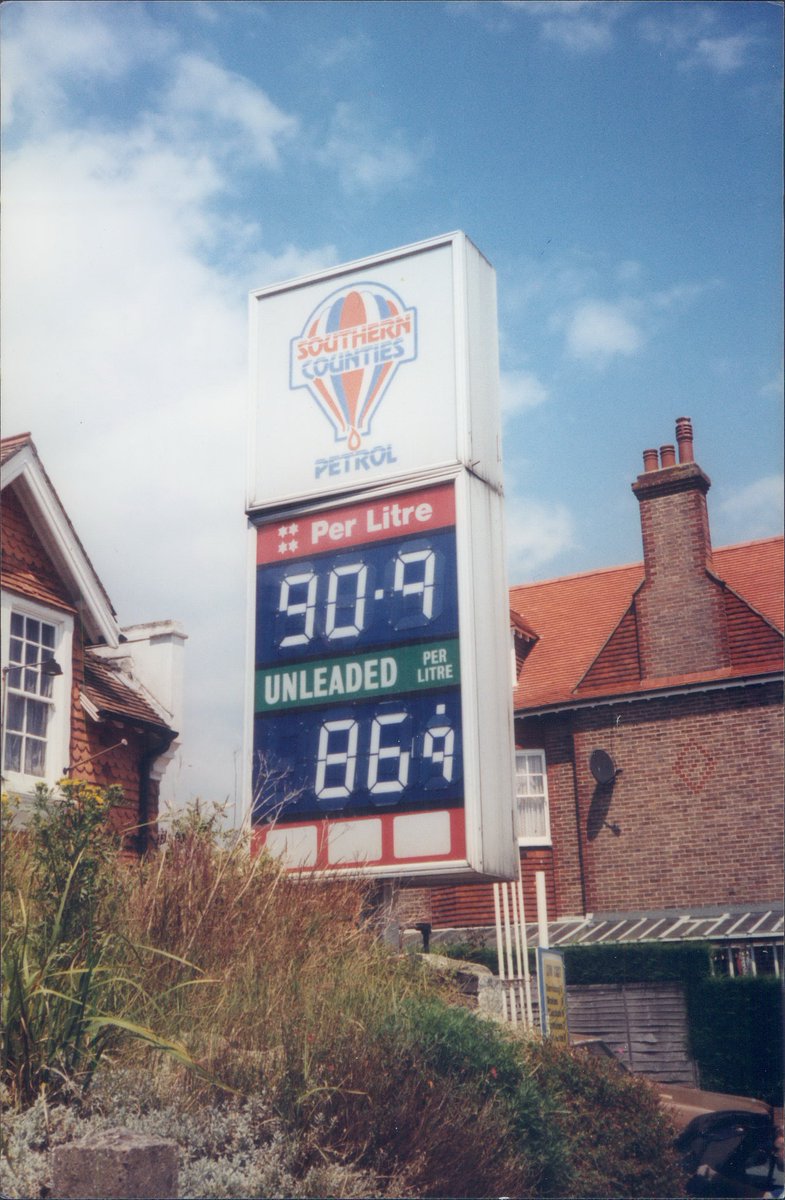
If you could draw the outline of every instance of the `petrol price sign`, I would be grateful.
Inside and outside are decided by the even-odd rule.
[[[250,298],[250,431],[248,452],[249,608],[245,735],[248,746],[243,791],[249,805],[252,845],[266,847],[290,869],[330,873],[349,868],[384,878],[499,879],[517,874],[509,629],[504,550],[494,269],[463,234],[453,233],[253,292]]]
[[[274,839],[287,836],[287,825],[297,821],[297,844],[302,846],[309,822],[336,813],[353,822],[352,845],[366,842],[367,861],[384,858],[383,843],[389,842],[393,859],[444,856],[464,848],[462,838],[452,847],[450,810],[462,806],[464,796],[459,625],[454,485],[450,483],[257,527],[256,655],[254,721],[255,794],[254,824],[277,818]],[[392,815],[420,813],[421,853],[396,855]],[[264,780],[285,768],[287,803],[282,811],[277,793],[268,796]],[[318,826],[312,832],[312,867],[332,859],[329,847],[319,847]],[[410,848],[412,822],[408,822],[405,843]]]

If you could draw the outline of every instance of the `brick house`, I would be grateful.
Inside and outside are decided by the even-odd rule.
[[[713,941],[718,968],[731,972],[781,971],[783,852],[783,538],[777,537],[713,550],[706,501],[710,480],[694,460],[691,423],[684,417],[677,422],[678,462],[672,444],[644,452],[644,470],[631,486],[640,508],[644,560],[640,563],[511,588],[510,603],[518,675],[514,696],[521,866],[528,923],[536,920],[534,872],[545,872],[551,943],[695,938]],[[457,929],[490,932],[494,924],[492,885],[435,888],[429,900],[435,939],[455,939]]]
[[[125,802],[111,813],[116,828],[128,831],[127,844],[143,850],[156,827],[160,778],[176,749],[182,709],[182,660],[185,635],[174,621],[162,621],[121,629],[112,605],[42,465],[29,434],[0,441],[2,476],[2,533],[1,616],[3,715],[2,760],[3,789],[20,797],[22,817],[38,782],[53,785],[66,774],[99,785],[119,784],[123,789]]]

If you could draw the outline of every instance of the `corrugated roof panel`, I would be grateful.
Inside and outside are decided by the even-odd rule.
[[[582,945],[676,941],[731,940],[736,941],[768,939],[782,935],[785,920],[782,913],[772,910],[749,909],[740,911],[709,915],[697,913],[673,913],[666,916],[651,914],[617,914],[610,918],[570,918],[550,923],[548,929],[550,946]],[[538,945],[538,925],[527,925],[528,943],[532,948]]]

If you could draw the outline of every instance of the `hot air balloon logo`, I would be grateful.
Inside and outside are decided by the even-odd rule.
[[[417,309],[408,308],[393,290],[377,282],[365,281],[344,286],[332,293],[315,308],[306,321],[301,334],[291,341],[290,384],[292,389],[306,387],[332,425],[336,442],[346,441],[351,452],[360,448],[363,438],[370,434],[373,419],[399,366],[417,356]]]

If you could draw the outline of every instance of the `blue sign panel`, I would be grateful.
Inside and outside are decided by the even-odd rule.
[[[426,536],[409,537],[277,563],[257,567],[256,666],[360,651],[372,647],[401,645],[414,639],[456,635],[458,630],[455,530],[440,530]]]
[[[451,485],[440,485],[384,502],[357,504],[259,527],[257,538],[256,677],[254,716],[254,825],[324,818],[444,810],[462,805],[464,794],[454,493]]]
[[[291,819],[334,814],[358,815],[383,809],[410,810],[429,805],[452,806],[463,798],[463,775],[459,690],[455,689],[378,701],[367,700],[256,717],[255,739],[259,756],[254,821],[267,820],[279,816]],[[276,788],[271,793],[264,787],[269,763],[286,764],[284,779],[276,779]],[[277,813],[281,793],[289,797],[284,813]]]

